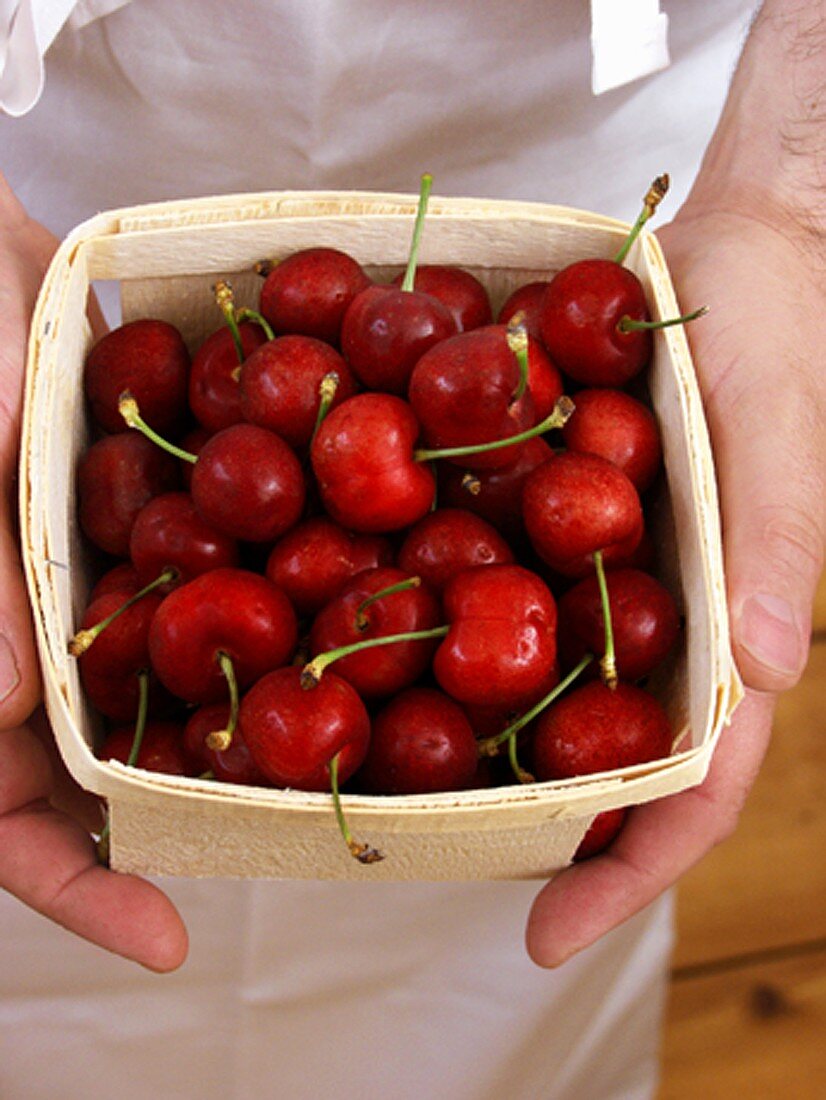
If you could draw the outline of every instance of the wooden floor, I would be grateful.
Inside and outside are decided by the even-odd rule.
[[[678,934],[663,1055],[663,1076],[658,1100],[730,1100],[744,1095],[749,1100],[823,1100],[826,1096],[826,650],[826,578],[819,590],[810,661],[800,685],[781,699],[770,751],[734,836],[716,850],[683,880],[678,890]]]

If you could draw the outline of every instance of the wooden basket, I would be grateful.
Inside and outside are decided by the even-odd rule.
[[[82,365],[91,340],[85,312],[90,286],[100,279],[119,282],[125,320],[152,315],[176,323],[192,347],[219,323],[209,286],[220,276],[231,279],[239,304],[256,304],[259,281],[251,265],[312,245],[341,247],[379,278],[395,274],[406,262],[417,198],[390,194],[285,192],[155,204],[101,214],[78,227],[59,249],[45,279],[33,319],[26,384],[20,485],[22,546],[43,670],[46,706],[68,769],[83,787],[105,797],[111,812],[111,860],[115,869],[152,874],[278,878],[441,880],[545,877],[566,865],[597,811],[649,801],[699,783],[706,773],[714,746],[742,693],[730,654],[715,479],[701,402],[684,333],[679,326],[658,332],[648,386],[663,435],[668,494],[658,511],[658,540],[665,548],[662,573],[686,617],[685,645],[663,674],[657,689],[676,730],[674,755],[654,763],[574,780],[423,796],[345,796],[344,804],[353,832],[385,852],[385,861],[365,867],[351,859],[339,836],[329,795],[229,785],[157,774],[95,759],[92,747],[100,727],[82,696],[75,662],[65,648],[84,608],[91,578],[76,518],[74,470],[90,435],[82,391]],[[629,226],[586,212],[541,204],[432,198],[420,261],[458,265],[472,271],[488,287],[495,309],[518,284],[545,276],[577,258],[613,256]],[[677,302],[657,240],[644,233],[626,261],[643,281],[654,317],[676,316]]]

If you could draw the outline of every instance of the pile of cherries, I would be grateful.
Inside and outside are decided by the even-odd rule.
[[[143,319],[124,324],[97,342],[85,362],[84,389],[97,432],[77,471],[80,525],[99,555],[100,575],[71,646],[88,699],[108,723],[97,755],[154,770],[237,783],[331,792],[341,831],[354,857],[369,863],[382,855],[352,837],[341,809],[340,788],[372,794],[417,794],[585,775],[660,759],[671,751],[673,732],[662,706],[643,684],[679,639],[680,620],[674,598],[652,574],[654,549],[646,530],[646,501],[662,466],[658,429],[639,382],[651,355],[652,328],[641,283],[621,262],[665,188],[657,181],[628,240],[615,260],[584,260],[516,291],[495,318],[484,286],[466,270],[416,262],[431,180],[425,175],[407,270],[391,284],[375,284],[353,257],[330,247],[313,247],[258,267],[263,280],[257,309],[237,308],[228,283],[215,286],[224,323],[190,356],[179,331],[163,320]],[[599,815],[578,854],[596,851],[617,833],[625,810]]]

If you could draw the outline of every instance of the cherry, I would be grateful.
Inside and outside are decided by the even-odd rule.
[[[335,597],[348,579],[365,569],[392,564],[393,548],[386,538],[373,535],[356,535],[324,516],[317,516],[300,523],[281,538],[272,550],[266,564],[266,575],[287,594],[299,615],[314,615]]]
[[[230,708],[225,704],[218,703],[201,706],[189,717],[183,732],[184,747],[189,757],[197,763],[197,772],[211,772],[216,780],[255,786],[265,786],[269,783],[254,761],[244,738],[243,729],[240,724],[236,724],[230,745],[225,749],[213,749],[208,742],[209,736],[217,730],[226,729],[230,721]]]
[[[91,605],[98,597],[114,592],[121,592],[130,597],[141,588],[135,568],[130,561],[123,561],[108,569],[97,581],[89,594],[87,603]]]
[[[269,261],[258,265],[259,272],[265,276],[260,295],[261,312],[277,334],[303,334],[334,344],[339,342],[342,322],[345,312],[356,295],[370,285],[371,281],[356,260],[344,252],[333,248],[319,247],[297,251],[273,266]]]
[[[170,586],[183,583],[211,569],[236,566],[239,561],[239,551],[235,540],[207,523],[197,511],[188,493],[176,492],[154,497],[137,515],[130,537],[130,556],[141,584],[147,584],[166,569],[173,567],[176,575]]]
[[[148,423],[157,431],[174,434],[182,426],[186,405],[190,358],[182,337],[175,327],[164,321],[152,319],[139,319],[125,324],[109,332],[96,343],[87,357],[84,368],[84,388],[94,419],[107,432],[115,433],[124,432],[124,424],[118,409],[119,396],[128,389],[142,405]]]
[[[479,565],[513,562],[513,554],[508,544],[492,525],[470,511],[454,508],[440,508],[419,520],[408,533],[399,550],[397,559],[399,567],[410,574],[418,575],[434,591],[441,592],[449,580],[464,569]]]
[[[673,735],[669,719],[664,709],[654,696],[640,688],[621,681],[613,690],[599,681],[592,681],[575,689],[544,712],[537,720],[533,737],[533,767],[537,779],[543,781],[603,772],[658,760],[670,754]]]
[[[658,427],[652,412],[640,401],[623,391],[608,388],[580,390],[576,395],[574,411],[562,430],[563,440],[568,450],[601,455],[618,465],[642,494],[651,484],[662,465],[662,452]]]
[[[564,576],[575,577],[588,575],[594,569],[593,554],[600,550],[605,565],[622,563],[625,556],[633,552],[642,537],[643,517],[638,493],[626,475],[610,461],[596,455],[566,452],[554,456],[529,474],[524,484],[522,501],[525,526],[532,545],[541,558]]]
[[[139,712],[141,703],[141,683],[143,676],[134,671],[122,676],[115,676],[108,672],[104,675],[96,675],[88,670],[81,659],[78,663],[81,681],[85,694],[92,706],[101,714],[117,722],[134,721]],[[167,715],[174,707],[175,701],[150,670],[147,678],[148,690],[148,713],[152,715]]]
[[[329,408],[334,407],[355,393],[356,385],[351,371],[339,353],[327,343],[313,337],[298,335],[285,335],[262,345],[247,359],[241,372],[241,407],[246,420],[276,433],[296,450],[309,446],[318,418],[321,399],[320,386],[328,375],[335,376],[336,384]]]
[[[441,622],[440,604],[429,588],[402,570],[391,567],[378,567],[363,571],[345,583],[339,594],[316,617],[310,633],[310,652],[314,658],[363,641],[430,630]],[[404,641],[343,656],[337,661],[336,673],[348,681],[364,699],[387,696],[413,684],[425,671],[433,654],[434,641],[425,639]]]
[[[610,571],[605,575],[610,603],[617,672],[622,679],[633,681],[646,676],[664,660],[675,644],[680,630],[679,614],[674,599],[666,588],[651,575],[636,569],[624,568]],[[585,578],[565,593],[559,601],[560,655],[564,667],[572,667],[586,651],[601,657],[604,647],[604,623],[598,583],[596,576]]]
[[[138,513],[151,498],[179,487],[180,477],[177,462],[136,432],[127,432],[118,435],[106,436],[92,444],[81,457],[77,471],[77,491],[79,503],[79,523],[84,534],[95,546],[115,556],[124,557],[128,556],[131,528]]]
[[[114,760],[150,771],[168,774],[190,776],[194,774],[191,762],[186,752],[183,741],[183,728],[179,723],[171,721],[149,721],[142,732],[137,758],[131,761],[132,749],[135,741],[136,729],[134,725],[115,727],[105,738],[97,754],[101,760]]]
[[[477,771],[478,754],[474,733],[461,707],[442,692],[427,688],[410,688],[394,698],[374,718],[370,743],[365,761],[359,772],[360,785],[368,791],[386,794],[417,794],[466,789],[472,785]]]
[[[152,665],[164,685],[175,695],[190,702],[216,702],[226,697],[228,680],[231,693],[233,678],[242,689],[267,672],[289,661],[296,647],[297,629],[295,614],[287,597],[266,578],[245,570],[222,568],[201,575],[176,589],[167,596],[153,618],[149,634],[149,649]]]
[[[573,857],[575,863],[592,857],[605,850],[620,832],[625,822],[628,812],[627,808],[619,808],[598,813],[587,830]]]
[[[81,620],[80,629],[69,644],[69,652],[79,658],[80,667],[83,672],[97,678],[111,677],[116,678],[128,677],[150,666],[148,638],[151,622],[164,597],[156,591],[133,591],[112,589],[89,604]]]
[[[542,301],[549,282],[548,280],[538,280],[520,286],[506,299],[497,316],[497,323],[507,325],[518,316],[522,325],[533,339],[541,340],[540,315]]]
[[[241,363],[247,360],[250,355],[268,339],[264,331],[257,323],[243,322],[237,326],[240,354],[233,331],[230,327],[224,326],[210,335],[199,348],[193,359],[188,388],[190,409],[200,424],[213,433],[243,420],[239,379]]]
[[[458,333],[493,323],[492,310],[486,289],[476,277],[464,269],[445,265],[417,265],[413,289],[437,299],[447,308],[453,317]],[[405,277],[403,272],[393,279],[393,285],[399,286]]]
[[[428,466],[414,460],[413,452],[419,433],[419,425],[410,407],[398,397],[388,394],[365,393],[357,395],[330,412],[319,428],[311,447],[311,460],[323,504],[334,521],[356,532],[385,533],[403,529],[424,516],[431,509],[435,492],[435,480]]]

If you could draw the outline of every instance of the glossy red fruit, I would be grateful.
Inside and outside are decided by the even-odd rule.
[[[549,280],[539,280],[525,284],[513,291],[503,304],[497,316],[497,323],[506,325],[518,314],[522,314],[522,323],[531,337],[541,340],[540,314],[542,301],[546,290],[549,284]]]
[[[628,813],[627,808],[619,808],[598,813],[586,832],[573,857],[574,862],[578,862],[596,855],[605,850],[612,842],[620,832],[624,824]]]
[[[319,412],[321,381],[333,372],[339,380],[330,408],[340,404],[355,393],[356,384],[350,369],[340,354],[328,343],[308,336],[286,335],[264,344],[247,359],[241,373],[241,406],[245,420],[275,432],[295,449],[303,449],[309,445]]]
[[[106,571],[97,581],[89,594],[87,604],[90,605],[100,596],[106,595],[112,592],[123,592],[127,598],[135,593],[142,587],[138,580],[137,573],[131,562],[126,561],[119,563]]]
[[[227,324],[208,336],[194,356],[189,378],[188,395],[190,410],[201,425],[214,433],[243,420],[239,377],[241,363],[232,332]],[[268,339],[259,324],[243,321],[238,328],[245,360]]]
[[[140,679],[134,671],[119,677],[109,673],[99,676],[87,670],[80,660],[79,665],[80,677],[84,692],[91,705],[101,714],[117,722],[134,721],[138,716],[140,700]],[[150,670],[148,678],[148,714],[152,716],[169,714],[175,707],[175,701]]]
[[[370,735],[370,720],[365,707],[355,690],[344,680],[331,671],[326,672],[313,688],[302,687],[301,670],[295,666],[276,670],[263,677],[247,693],[241,703],[240,719],[246,742],[256,764],[270,782],[278,786],[310,791],[330,791],[329,765],[335,755],[339,757],[339,782],[344,783],[361,764],[366,754]]]
[[[301,250],[285,258],[269,271],[262,286],[260,296],[260,311],[277,334],[299,334],[311,336],[333,344],[338,344],[344,314],[355,296],[372,282],[356,260],[342,251],[332,248],[318,247]]]
[[[569,377],[586,386],[622,387],[649,363],[653,341],[650,331],[622,332],[619,326],[623,316],[635,320],[649,320],[649,315],[644,290],[639,280],[630,270],[611,260],[594,259],[575,262],[556,274],[546,291],[541,308],[541,338],[553,361]]]
[[[520,373],[516,357],[508,345],[506,328],[500,326],[488,326],[444,340],[425,354],[417,363],[410,380],[409,395],[410,404],[422,428],[422,434],[428,448],[439,449],[476,445],[506,439],[533,426],[536,421],[533,403],[528,388],[519,398]],[[519,444],[454,459],[460,465],[473,469],[505,467],[514,463],[519,455]]]
[[[426,264],[416,266],[414,290],[434,297],[444,305],[454,318],[457,333],[492,323],[492,310],[486,289],[476,277],[466,270],[448,265]],[[400,286],[406,273],[402,272],[394,278],[393,285]]]
[[[100,623],[114,612],[122,610],[98,635],[89,647],[77,658],[82,673],[101,678],[107,677],[118,678],[128,677],[150,666],[148,635],[153,617],[163,601],[163,596],[154,591],[146,594],[129,607],[123,607],[135,592],[129,589],[121,590],[112,589],[89,603],[81,619],[80,630],[84,631]]]
[[[146,724],[135,766],[150,771],[174,775],[194,775],[183,744],[183,727],[178,722],[164,721],[151,721]],[[97,754],[100,760],[115,760],[127,764],[133,745],[135,729],[134,725],[116,727],[106,736]]]
[[[541,688],[552,674],[556,661],[556,606],[551,592],[538,576],[519,565],[491,565],[467,570],[457,575],[446,587],[443,598],[444,612],[450,623],[450,631],[437,650],[433,664],[433,671],[441,688],[460,702],[507,707],[518,704]]]
[[[317,615],[310,633],[310,652],[313,657],[367,639],[431,629],[441,624],[441,610],[436,597],[425,584],[377,598],[359,617],[359,608],[364,601],[390,587],[408,579],[410,575],[393,567],[380,567],[363,571],[345,583],[338,596]],[[415,683],[427,668],[437,643],[433,640],[417,640],[394,643],[369,649],[338,659],[335,663],[335,673],[348,681],[365,699],[389,696]]]
[[[311,460],[324,507],[336,522],[354,532],[385,533],[400,530],[414,523],[430,510],[435,495],[435,480],[428,465],[414,460],[413,454],[419,435],[419,424],[408,404],[392,394],[364,393],[351,398],[329,414],[320,427],[311,449]]]
[[[477,771],[478,753],[473,731],[461,707],[442,692],[426,688],[411,688],[395,697],[374,717],[371,739],[366,758],[359,772],[359,784],[367,791],[384,794],[417,794],[466,789],[472,785]]]
[[[206,742],[207,737],[215,731],[226,729],[230,716],[229,705],[218,703],[201,706],[189,717],[183,732],[183,740],[187,756],[193,763],[193,774],[201,774],[208,771],[219,781],[244,785],[254,785],[267,786],[268,782],[255,763],[247,746],[241,724],[236,725],[229,748],[222,750],[216,750],[209,747]]]
[[[252,424],[236,424],[214,435],[203,446],[193,469],[191,491],[195,507],[207,522],[234,538],[252,542],[274,541],[299,521],[305,504],[305,482],[301,466],[293,450],[276,434]]]
[[[604,564],[620,565],[637,546],[642,536],[644,525],[639,495],[631,482],[617,466],[600,456],[566,452],[554,456],[529,474],[524,484],[522,499],[524,523],[531,542],[538,555],[557,572],[570,577],[586,576],[593,571],[593,553],[602,550]]]
[[[227,682],[217,661],[222,653],[231,658],[239,686],[243,688],[267,672],[291,660],[297,641],[297,625],[294,611],[287,597],[265,577],[240,569],[218,569],[202,575],[175,590],[166,597],[154,617],[149,631],[149,648],[152,665],[164,685],[175,695],[190,702],[215,702],[227,699]]]
[[[378,535],[356,535],[325,516],[317,516],[300,523],[279,540],[271,552],[266,565],[266,575],[287,594],[299,615],[314,615],[335,597],[348,579],[365,569],[392,564],[394,554],[390,541]]]
[[[661,759],[670,754],[673,735],[667,714],[654,696],[640,688],[621,681],[613,689],[598,681],[591,681],[569,693],[542,713],[536,721],[533,738],[533,773],[539,781],[567,778],[617,769]]]
[[[408,533],[399,549],[397,561],[400,569],[412,575],[417,575],[434,591],[441,592],[452,577],[467,568],[484,565],[511,563],[514,559],[510,546],[492,525],[471,511],[454,508],[438,508],[417,522]]]
[[[140,319],[125,324],[109,332],[94,345],[87,358],[84,369],[84,388],[94,419],[107,432],[118,433],[126,431],[127,426],[118,409],[118,401],[123,391],[129,391],[137,400],[144,418],[149,425],[161,434],[173,434],[183,425],[186,409],[190,357],[182,337],[175,327],[164,321],[153,319]]]
[[[528,344],[528,384],[534,407],[534,422],[539,423],[551,414],[559,398],[563,395],[565,386],[562,376],[539,341],[529,335]]]
[[[156,579],[165,569],[174,568],[178,574],[174,582],[166,586],[166,591],[212,569],[239,565],[239,553],[236,541],[204,520],[197,510],[188,493],[174,492],[155,497],[137,514],[130,536],[130,557],[142,586]]]
[[[662,662],[673,648],[679,635],[680,621],[676,603],[668,590],[655,578],[637,569],[623,568],[607,571],[606,580],[610,603],[617,671],[621,679],[633,681],[648,675]],[[564,594],[559,601],[560,658],[565,669],[573,668],[587,652],[601,658],[604,651],[604,626],[599,588],[596,575],[584,579]]]
[[[128,556],[131,530],[136,516],[149,500],[158,495],[179,488],[180,476],[177,460],[137,432],[126,432],[97,440],[82,456],[77,469],[77,491],[79,507],[79,523],[84,534],[97,547],[117,557]]]
[[[576,394],[574,411],[561,431],[566,448],[574,452],[598,454],[619,466],[641,494],[650,486],[662,466],[662,451],[658,426],[653,414],[642,402],[620,390],[607,388],[582,390]]]

